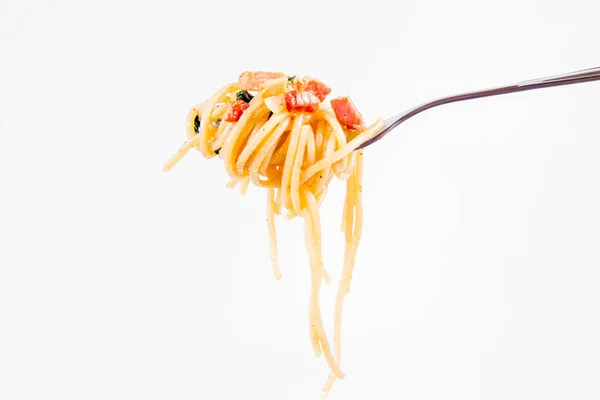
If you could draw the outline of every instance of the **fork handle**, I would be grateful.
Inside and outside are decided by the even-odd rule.
[[[592,81],[600,79],[600,67],[597,67],[564,74],[544,78],[525,81],[518,84],[519,87],[528,87],[529,89],[533,89],[541,87],[546,87],[564,85]]]
[[[600,67],[597,67],[554,76],[524,81],[516,84],[473,92],[465,93],[447,97],[436,100],[418,107],[416,107],[420,110],[411,115],[411,116],[436,106],[461,101],[507,94],[536,89],[566,85],[600,80]]]
[[[379,140],[397,126],[408,119],[428,109],[442,105],[457,102],[518,92],[551,87],[581,83],[600,80],[600,67],[592,68],[549,77],[524,81],[516,84],[500,87],[455,95],[442,98],[423,104],[386,120],[385,121],[386,128],[376,136],[361,144],[357,149],[363,148]]]

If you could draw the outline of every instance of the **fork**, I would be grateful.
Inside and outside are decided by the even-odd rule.
[[[414,116],[424,111],[441,105],[481,98],[513,93],[537,89],[574,84],[600,80],[600,67],[587,69],[554,76],[524,81],[516,84],[444,97],[417,106],[385,120],[385,128],[378,134],[357,147],[357,150],[368,146],[382,138],[399,125]]]

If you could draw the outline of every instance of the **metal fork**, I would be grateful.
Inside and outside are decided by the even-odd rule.
[[[385,120],[386,128],[377,135],[360,145],[358,149],[366,147],[381,139],[399,125],[414,116],[424,111],[440,105],[469,100],[500,95],[551,87],[581,83],[600,80],[600,67],[587,69],[549,77],[524,81],[516,84],[466,93],[445,97],[422,104]]]

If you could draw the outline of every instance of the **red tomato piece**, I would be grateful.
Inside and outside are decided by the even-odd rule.
[[[331,89],[324,83],[316,79],[312,78],[307,78],[306,82],[304,86],[304,90],[313,94],[322,102],[331,91]]]
[[[311,92],[303,91],[305,92],[299,92],[295,90],[291,90],[293,91],[286,92],[284,98],[285,96],[286,106],[288,111],[314,112],[318,110],[320,103],[319,98]]]
[[[237,122],[240,118],[245,110],[249,107],[249,104],[242,100],[238,100],[232,103],[225,117],[225,122]]]
[[[331,105],[340,124],[347,128],[361,131],[365,129],[364,119],[356,107],[352,102],[348,96],[331,99]]]
[[[273,79],[281,78],[287,75],[280,72],[253,71],[246,71],[241,74],[238,79],[238,82],[242,90],[251,90],[255,91],[259,90],[259,86],[264,82]]]
[[[286,92],[284,96],[286,104],[286,107],[288,111],[292,111],[296,105],[296,101],[297,91],[294,90]]]

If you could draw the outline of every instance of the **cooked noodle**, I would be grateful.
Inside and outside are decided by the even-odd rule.
[[[207,100],[191,109],[187,118],[187,142],[164,164],[164,170],[168,172],[192,147],[201,152],[204,157],[211,158],[217,155],[221,158],[231,179],[227,186],[232,188],[238,184],[243,195],[250,183],[267,189],[267,223],[273,272],[276,279],[281,279],[274,217],[287,210],[286,219],[300,217],[304,219],[305,240],[310,266],[312,287],[309,308],[309,334],[316,356],[323,355],[331,371],[323,390],[327,394],[337,378],[343,378],[344,374],[340,368],[341,352],[341,320],[344,296],[348,293],[362,228],[362,189],[363,151],[354,149],[384,129],[384,121],[378,120],[367,128],[351,129],[339,123],[339,113],[320,100],[315,110],[290,109],[288,91],[299,89],[298,102],[303,101],[301,84],[309,91],[310,82],[321,82],[282,77],[272,73],[244,73],[259,84],[252,95],[243,88],[249,84],[240,77],[240,82],[226,85]],[[332,349],[325,331],[319,303],[320,290],[322,281],[330,282],[330,278],[323,266],[319,207],[334,176],[346,181],[346,196],[343,209],[342,230],[345,235],[344,263],[337,294],[334,317],[334,341]],[[255,79],[260,74],[271,74],[265,79]],[[313,101],[314,96],[303,95]],[[236,107],[241,108],[241,114],[236,112]],[[249,100],[240,102],[240,97]]]

